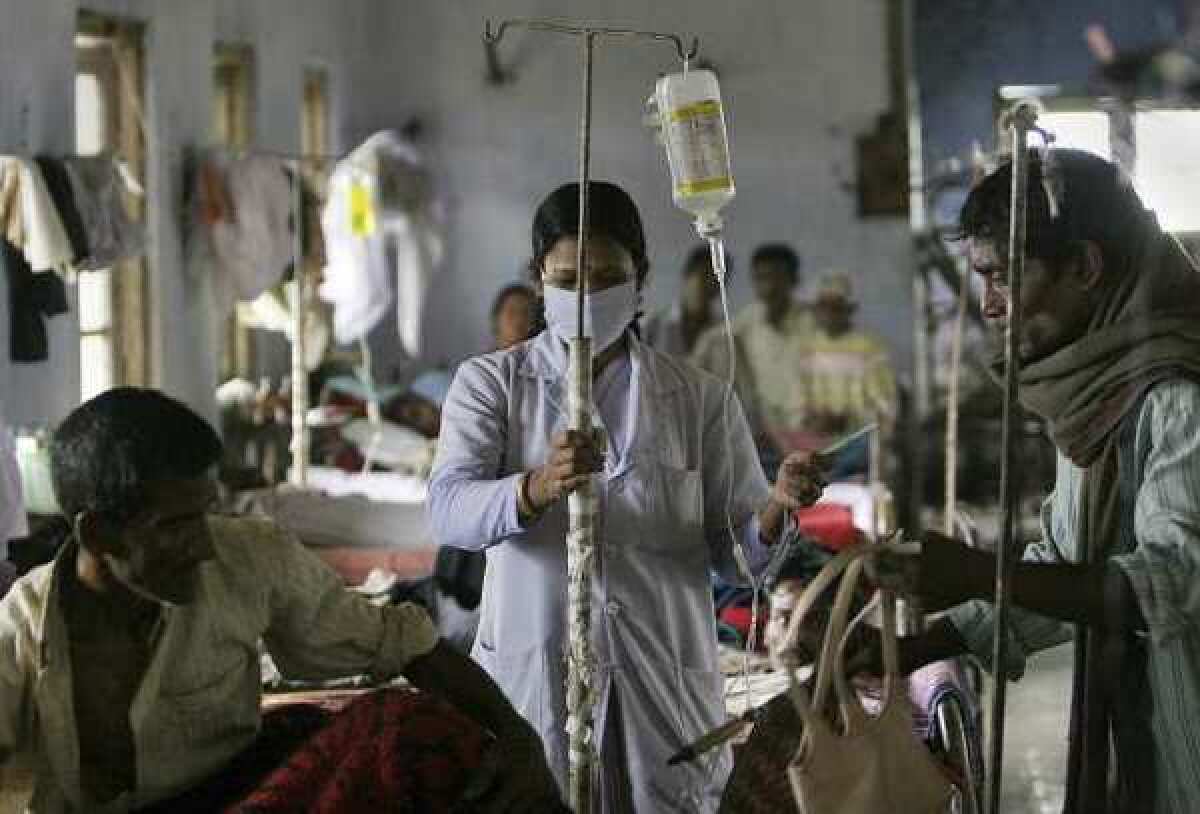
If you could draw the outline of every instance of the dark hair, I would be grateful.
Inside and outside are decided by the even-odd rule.
[[[528,297],[531,305],[529,338],[535,336],[545,328],[544,308],[541,300],[534,289],[523,283],[515,283],[506,286],[500,290],[493,301],[490,312],[491,327],[494,333],[500,312],[511,297],[521,295]]]
[[[200,476],[220,459],[223,445],[213,428],[202,418],[180,402],[154,390],[126,387],[107,391],[74,410],[55,431],[49,449],[52,480],[61,511],[69,519],[84,511],[99,513],[116,522],[125,522],[138,512],[147,482],[167,478],[190,478]]]
[[[1093,154],[1074,149],[1053,149],[1049,166],[1037,152],[1030,156],[1026,224],[1027,255],[1057,264],[1074,255],[1083,240],[1094,241],[1100,248],[1107,268],[1121,268],[1132,252],[1137,251],[1138,235],[1152,219],[1131,185],[1117,166]],[[1007,247],[1010,219],[1012,166],[1010,161],[987,176],[972,189],[960,212],[959,237],[993,240],[1002,251]],[[1045,182],[1047,174],[1060,210],[1053,218]]]
[[[534,290],[524,283],[513,283],[502,288],[497,294],[493,301],[490,311],[490,319],[494,325],[505,305],[510,298],[519,295],[528,298],[532,304],[536,299],[536,294]]]
[[[763,263],[771,263],[781,265],[795,283],[799,281],[801,266],[801,260],[796,251],[786,244],[780,243],[773,243],[760,246],[752,255],[752,265],[756,266]]]
[[[705,244],[699,244],[691,249],[686,259],[682,270],[685,277],[696,271],[709,271],[711,267],[711,255],[709,246]],[[733,259],[726,249],[725,254],[725,269],[727,275],[732,275],[734,266]]]
[[[613,183],[602,181],[590,181],[589,186],[589,233],[606,236],[624,248],[632,257],[639,287],[644,281],[650,269],[642,220],[635,203],[623,189]],[[540,278],[541,268],[546,256],[561,238],[578,236],[579,216],[579,183],[562,185],[543,200],[535,214],[532,229],[532,257],[529,270],[536,280]]]

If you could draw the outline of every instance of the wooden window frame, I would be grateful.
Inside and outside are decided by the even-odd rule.
[[[105,116],[104,150],[119,158],[144,188],[146,175],[145,112],[145,26],[141,23],[80,11],[75,42],[76,74],[95,75],[100,85]],[[107,273],[110,277],[110,323],[107,331],[87,331],[88,336],[108,333],[111,339],[113,385],[148,386],[151,382],[151,304],[150,277],[147,258],[140,256],[116,263]],[[146,223],[146,208],[143,196],[127,194],[124,201],[128,213],[135,222]]]

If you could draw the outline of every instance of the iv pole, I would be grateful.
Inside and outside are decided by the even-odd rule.
[[[594,747],[594,661],[591,649],[591,583],[595,546],[595,521],[597,513],[594,479],[589,478],[569,496],[568,567],[567,731],[569,739],[569,805],[576,814],[588,814],[592,808],[593,776],[598,767]],[[572,431],[591,435],[593,426],[592,405],[592,362],[591,339],[585,335],[585,301],[588,290],[587,241],[590,169],[593,72],[595,41],[601,37],[633,37],[672,42],[686,69],[698,50],[697,39],[687,51],[678,36],[624,29],[584,26],[546,20],[506,19],[494,31],[490,19],[485,24],[484,42],[491,47],[498,44],[509,27],[581,37],[583,41],[583,79],[579,158],[580,188],[577,263],[577,331],[569,346],[569,426]]]
[[[1011,587],[1018,507],[1015,470],[1018,465],[1015,449],[1018,429],[1018,379],[1020,367],[1018,341],[1021,319],[1019,304],[1025,263],[1027,198],[1029,155],[1027,143],[1029,132],[1036,130],[1038,111],[1034,104],[1022,101],[1010,114],[1006,123],[1012,134],[1012,181],[1010,205],[1011,216],[1008,252],[1008,311],[1005,342],[1005,368],[1002,431],[1001,493],[1002,523],[1001,536],[996,549],[995,616],[995,632],[992,664],[996,679],[992,704],[988,768],[987,811],[991,814],[999,814],[1001,789],[1007,680],[1004,671],[1008,648],[1007,625],[1011,601]]]

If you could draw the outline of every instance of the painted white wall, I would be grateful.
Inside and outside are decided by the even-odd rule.
[[[909,367],[911,320],[908,225],[904,219],[859,220],[855,210],[853,136],[870,128],[887,103],[885,0],[756,0],[752,3],[686,0],[607,0],[508,0],[487,3],[409,2],[391,21],[386,41],[393,43],[395,70],[376,74],[375,81],[393,92],[372,94],[396,112],[394,119],[417,113],[428,123],[431,156],[450,204],[449,264],[432,292],[426,332],[429,361],[455,361],[488,347],[487,310],[495,290],[520,275],[529,254],[530,221],[539,199],[560,183],[575,177],[580,94],[580,46],[571,40],[513,31],[501,45],[501,59],[517,75],[514,83],[496,88],[485,83],[485,56],[480,40],[485,17],[556,15],[669,31],[693,32],[700,37],[702,55],[717,64],[727,107],[738,196],[727,212],[727,238],[737,266],[732,290],[738,306],[749,300],[748,257],[759,243],[782,240],[793,243],[804,254],[809,282],[824,267],[837,264],[857,272],[863,293],[862,322],[886,336],[901,367]],[[645,216],[653,266],[648,305],[664,306],[678,296],[680,263],[695,240],[688,221],[671,205],[665,160],[642,124],[643,104],[659,74],[679,69],[673,49],[664,44],[603,43],[597,50],[593,177],[615,180],[630,190]]]
[[[371,0],[90,0],[82,5],[91,10],[146,22],[149,260],[152,273],[154,380],[161,387],[212,417],[217,353],[205,305],[207,293],[184,277],[181,246],[182,168],[184,148],[208,145],[211,136],[212,54],[215,41],[246,43],[254,47],[256,56],[254,144],[264,149],[295,151],[299,144],[302,66],[312,63],[330,68],[335,147],[347,139],[346,121],[371,119],[355,107],[365,103],[362,72],[370,69],[365,55],[378,52],[369,13]],[[67,153],[74,147],[74,35],[78,0],[0,0],[0,151]],[[51,320],[51,359],[40,365],[12,365],[8,359],[8,302],[0,296],[0,412],[14,425],[59,421],[77,402],[79,389],[77,323],[74,313]]]
[[[496,289],[519,276],[528,257],[530,216],[542,195],[575,175],[580,53],[574,42],[516,32],[502,47],[501,57],[517,80],[500,88],[487,85],[481,35],[485,14],[574,16],[699,35],[704,56],[717,63],[727,104],[739,197],[728,211],[727,237],[738,268],[732,286],[736,306],[749,300],[748,258],[756,244],[787,240],[802,250],[810,282],[822,267],[838,264],[857,272],[862,290],[862,322],[887,337],[900,367],[908,367],[910,342],[909,243],[904,219],[859,220],[855,213],[853,136],[870,128],[886,104],[885,0],[757,0],[752,5],[708,0],[663,0],[651,5],[631,0],[511,0],[483,3],[298,0],[88,0],[86,8],[147,21],[150,259],[153,276],[155,371],[159,385],[211,416],[217,347],[204,308],[206,294],[184,278],[180,243],[182,150],[210,140],[212,46],[217,41],[248,43],[256,50],[255,137],[258,147],[288,151],[298,146],[302,65],[316,63],[331,69],[334,149],[349,148],[371,132],[420,116],[427,125],[426,147],[449,206],[449,260],[430,296],[426,333],[427,361],[456,361],[488,345],[487,308]],[[626,185],[645,214],[654,269],[647,305],[659,308],[677,297],[679,263],[695,240],[688,222],[670,203],[665,162],[641,121],[643,103],[658,74],[678,68],[669,46],[603,44],[596,65],[594,174]],[[73,40],[78,0],[0,0],[0,150],[69,152],[73,145]],[[51,321],[51,362],[16,367],[0,352],[0,411],[14,424],[58,421],[76,404],[78,389],[77,323],[72,314]],[[387,323],[376,334],[382,372],[390,369],[395,330]],[[0,298],[0,340],[7,351],[7,296]]]

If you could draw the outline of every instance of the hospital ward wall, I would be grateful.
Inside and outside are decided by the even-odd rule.
[[[985,151],[995,150],[995,91],[1004,85],[1086,85],[1095,63],[1083,36],[1090,24],[1101,24],[1119,49],[1132,49],[1177,37],[1178,23],[1172,10],[1196,0],[1175,0],[1171,2],[1113,2],[1109,0],[1057,0],[1051,4],[1040,0],[918,0],[915,9],[915,42],[926,172],[931,175],[949,158],[970,159],[972,143],[978,141]]]
[[[326,66],[330,74],[334,148],[346,144],[345,122],[360,117],[358,107],[372,107],[362,76],[373,69],[370,58],[387,44],[375,37],[371,11],[378,4],[367,0],[253,0],[92,0],[82,5],[74,0],[0,0],[0,151],[66,153],[74,150],[74,35],[80,8],[145,23],[148,226],[152,309],[150,326],[153,382],[212,418],[217,370],[217,341],[204,281],[191,281],[184,270],[182,252],[182,176],[184,149],[211,144],[213,53],[215,41],[244,44],[254,47],[254,143],[258,148],[291,152],[299,149],[303,68],[308,65]],[[0,296],[0,412],[11,425],[58,422],[79,400],[78,324],[72,288],[72,313],[50,320],[50,361],[34,365],[14,365],[8,360],[8,295]]]
[[[910,253],[905,217],[860,219],[856,209],[854,140],[889,106],[884,0],[757,0],[753,3],[617,0],[611,2],[511,0],[485,3],[413,3],[398,7],[386,39],[394,44],[394,73],[381,72],[376,81],[391,90],[392,119],[417,114],[427,125],[429,154],[448,207],[449,258],[429,297],[423,355],[427,361],[452,363],[488,347],[488,305],[500,286],[522,277],[530,252],[530,222],[538,200],[558,184],[576,177],[581,81],[580,42],[513,30],[499,47],[499,58],[512,80],[499,86],[488,83],[482,35],[485,16],[554,15],[698,35],[703,58],[716,64],[726,105],[738,195],[727,211],[727,240],[736,265],[731,287],[735,309],[750,301],[749,256],[764,241],[789,241],[803,254],[810,284],[822,268],[837,264],[857,274],[862,296],[861,321],[886,337],[900,368],[910,369],[911,339]],[[642,123],[643,105],[659,74],[680,69],[672,47],[659,43],[602,41],[596,51],[592,177],[617,181],[631,191],[645,218],[653,270],[645,303],[649,311],[677,300],[680,288],[680,263],[697,240],[686,217],[672,205],[663,151]],[[394,347],[395,329],[388,323],[373,335],[382,357]]]

